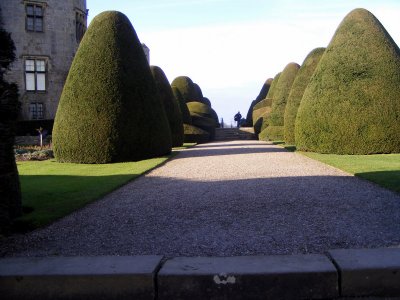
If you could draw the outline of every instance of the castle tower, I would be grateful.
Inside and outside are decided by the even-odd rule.
[[[16,59],[6,74],[6,81],[14,82],[19,86],[20,101],[22,105],[20,115],[20,120],[54,119],[60,96],[71,64],[81,39],[87,27],[87,17],[86,0],[68,0],[64,1],[56,0],[9,0],[0,2],[2,26],[5,30],[10,33],[16,48]]]
[[[150,64],[150,49],[143,43],[142,42],[142,47],[146,57],[148,63]]]

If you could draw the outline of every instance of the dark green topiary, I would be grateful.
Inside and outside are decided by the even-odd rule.
[[[267,97],[258,103],[253,107],[253,113],[252,117],[254,130],[256,135],[258,135],[268,127],[270,118],[270,115],[273,98],[276,88],[278,82],[281,74],[281,71],[275,75],[267,94]],[[263,135],[266,136],[266,134]]]
[[[199,102],[189,102],[187,104],[192,120],[193,125],[202,129],[206,131],[210,134],[210,139],[213,139],[215,135],[215,129],[217,126],[218,122],[215,121],[215,116],[216,114],[214,110],[209,106]]]
[[[18,116],[20,105],[18,98],[18,89],[16,84],[6,82],[3,77],[4,73],[15,58],[15,47],[13,42],[9,33],[4,30],[1,26],[1,18],[0,21],[0,138],[0,228],[0,233],[7,232],[13,219],[21,215],[22,211],[21,194],[18,171],[15,160],[14,153],[14,147],[16,120]]]
[[[276,74],[273,80],[269,89],[266,97],[264,98],[269,98],[273,99],[275,94],[277,84],[278,84],[280,76],[281,76],[282,72],[280,72]]]
[[[200,87],[197,83],[194,83],[195,95],[195,96],[192,100],[192,101],[196,101],[204,103],[203,102],[203,97],[204,99],[202,91]]]
[[[272,107],[269,120],[269,125],[266,129],[267,131],[267,135],[270,140],[283,140],[284,136],[284,132],[283,128],[284,122],[284,114],[287,100],[290,90],[298,71],[300,67],[297,63],[289,63],[282,72],[280,76],[273,95]]]
[[[295,144],[295,122],[298,109],[303,95],[306,88],[315,69],[325,50],[325,48],[316,48],[308,54],[299,70],[291,89],[290,93],[287,100],[284,117],[284,139],[286,144]]]
[[[269,141],[267,134],[266,128],[262,130],[261,131],[258,135],[258,139],[261,141]]]
[[[270,88],[273,81],[273,78],[268,78],[265,82],[261,90],[260,91],[259,95],[257,96],[256,101],[258,101],[258,102],[266,98],[268,94]]]
[[[267,96],[264,98],[260,100],[256,99],[257,103],[253,106],[252,114],[251,118],[254,126],[254,124],[259,123],[259,117],[265,113],[267,107],[271,107],[272,103],[272,99],[274,92],[275,89],[281,73],[278,73],[271,82],[271,84],[269,88],[268,89]]]
[[[157,66],[151,66],[150,68],[160,96],[169,124],[171,132],[172,142],[172,147],[178,147],[182,146],[183,142],[183,126],[182,115],[179,107],[178,100],[176,100],[172,91],[171,87],[165,74],[161,68]]]
[[[272,104],[272,98],[265,98],[255,105],[253,109],[253,117],[257,118],[257,110],[262,109],[269,106],[269,108]]]
[[[267,125],[268,127],[268,119],[271,111],[272,99],[270,98],[266,98],[261,101],[254,106],[253,114],[252,119],[256,121],[255,122],[253,126],[254,128],[255,134],[258,135]]]
[[[203,100],[201,102],[211,107],[211,102],[208,98],[204,97],[203,96]]]
[[[252,120],[253,110],[254,106],[261,101],[266,98],[267,95],[273,80],[272,78],[268,78],[263,85],[262,89],[261,89],[259,94],[255,100],[253,100],[251,104],[246,117],[246,121],[245,126],[249,127],[253,126],[253,118]]]
[[[189,77],[185,76],[179,76],[172,81],[171,85],[172,87],[176,87],[180,92],[186,104],[188,102],[194,101],[198,98],[197,93],[195,86],[193,82]]]
[[[252,120],[253,110],[254,106],[258,103],[256,100],[253,100],[250,105],[249,109],[246,116],[246,121],[244,125],[245,127],[249,127],[253,126],[253,118]]]
[[[205,103],[195,102],[190,102],[186,104],[188,105],[187,106],[191,115],[193,116],[193,115],[197,116],[206,117],[212,119],[215,113],[212,108],[207,105],[203,104]]]
[[[71,66],[61,97],[55,119],[53,133],[53,143],[56,159],[61,162],[92,163],[105,163],[127,161],[135,161],[166,154],[171,151],[171,137],[168,122],[140,42],[128,18],[120,12],[108,11],[100,14],[94,18],[84,36]]]
[[[173,94],[177,102],[178,102],[182,117],[182,120],[184,124],[192,124],[192,119],[191,121],[190,113],[186,104],[178,88],[174,86],[171,86]]]
[[[318,65],[303,96],[298,112],[295,131],[297,147],[301,150],[325,153],[348,154],[364,154],[400,152],[400,50],[383,26],[371,13],[364,9],[356,9],[349,13],[340,24]]]
[[[200,144],[203,143],[207,143],[210,139],[210,134],[206,131],[200,128],[188,124],[184,124],[184,142],[187,143],[196,143]]]

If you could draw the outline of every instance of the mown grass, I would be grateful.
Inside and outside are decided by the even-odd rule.
[[[373,182],[381,186],[396,192],[400,193],[400,154],[385,154],[363,155],[348,155],[326,154],[322,154],[318,153],[297,151],[299,153],[306,156],[332,166],[354,175]],[[287,145],[281,141],[274,141],[273,143],[278,145],[292,152],[296,151],[296,147],[293,145]]]
[[[301,154],[335,167],[362,178],[366,179],[386,188],[400,193],[400,154],[386,154],[364,155],[346,155],[324,154],[305,152],[300,152]]]
[[[83,164],[59,163],[54,160],[17,162],[20,178],[24,215],[16,220],[16,229],[24,231],[44,226],[88,204],[121,186],[133,179],[163,163],[170,157],[165,156],[164,157],[156,158],[135,162],[108,164]]]
[[[54,160],[38,161],[25,161],[17,162],[21,186],[22,196],[22,203],[24,212],[23,216],[16,220],[14,229],[17,231],[27,231],[47,225],[94,201],[120,187],[128,182],[153,169],[163,164],[170,158],[176,155],[179,149],[195,146],[195,143],[185,144],[181,147],[175,148],[171,155],[134,162],[107,164],[85,164],[59,163]]]

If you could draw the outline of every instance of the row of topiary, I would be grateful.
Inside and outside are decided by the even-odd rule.
[[[351,154],[391,153],[400,152],[400,50],[383,26],[374,15],[364,9],[355,9],[346,16],[339,26],[327,48],[315,48],[306,58],[301,67],[294,63],[288,64],[282,72],[277,74],[273,80],[269,79],[264,85],[259,96],[251,105],[252,124],[260,140],[283,140],[288,144],[295,144],[298,150],[326,153]]]
[[[215,111],[211,108],[211,103],[209,99],[203,96],[200,86],[192,81],[188,76],[179,76],[172,81],[171,86],[177,98],[181,99],[180,101],[188,112],[184,123],[185,142],[190,142],[203,143],[214,139],[215,135],[215,128],[219,127],[219,123],[218,116]]]
[[[172,88],[161,68],[154,66],[149,67],[140,42],[128,18],[120,12],[108,11],[95,17],[81,42],[69,72],[60,100],[53,128],[53,148],[56,159],[61,162],[88,163],[105,163],[140,160],[170,153],[172,146],[181,146],[184,141],[207,142],[211,139],[218,124],[218,118],[208,99],[203,97],[200,87],[187,77],[177,77]],[[7,229],[13,219],[21,215],[22,211],[19,179],[13,150],[15,133],[15,122],[19,109],[17,85],[4,81],[3,74],[15,58],[14,45],[9,34],[2,29],[0,21],[0,38],[1,44],[0,61],[0,131],[2,138],[0,142],[0,179],[1,183],[0,220],[0,234]],[[189,82],[190,96],[179,83],[183,80]]]
[[[213,136],[213,131],[217,125],[211,117],[205,116],[203,112],[213,112],[208,99],[203,98],[200,87],[192,82],[189,77],[177,77],[171,87],[162,69],[156,66],[149,66],[136,33],[128,18],[120,12],[109,11],[102,13],[94,18],[81,42],[70,69],[60,100],[53,127],[53,146],[56,159],[61,162],[90,163],[105,163],[140,160],[163,155],[170,153],[172,147],[181,146],[184,141],[184,130],[192,124],[199,127],[196,134],[208,135],[206,140]],[[194,130],[190,129],[188,137],[192,138]],[[188,101],[198,101],[195,105]]]

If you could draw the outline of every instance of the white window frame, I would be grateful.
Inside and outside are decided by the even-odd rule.
[[[29,92],[47,92],[47,60],[44,58],[40,58],[36,57],[34,58],[25,58],[24,62],[25,84],[25,90]]]

